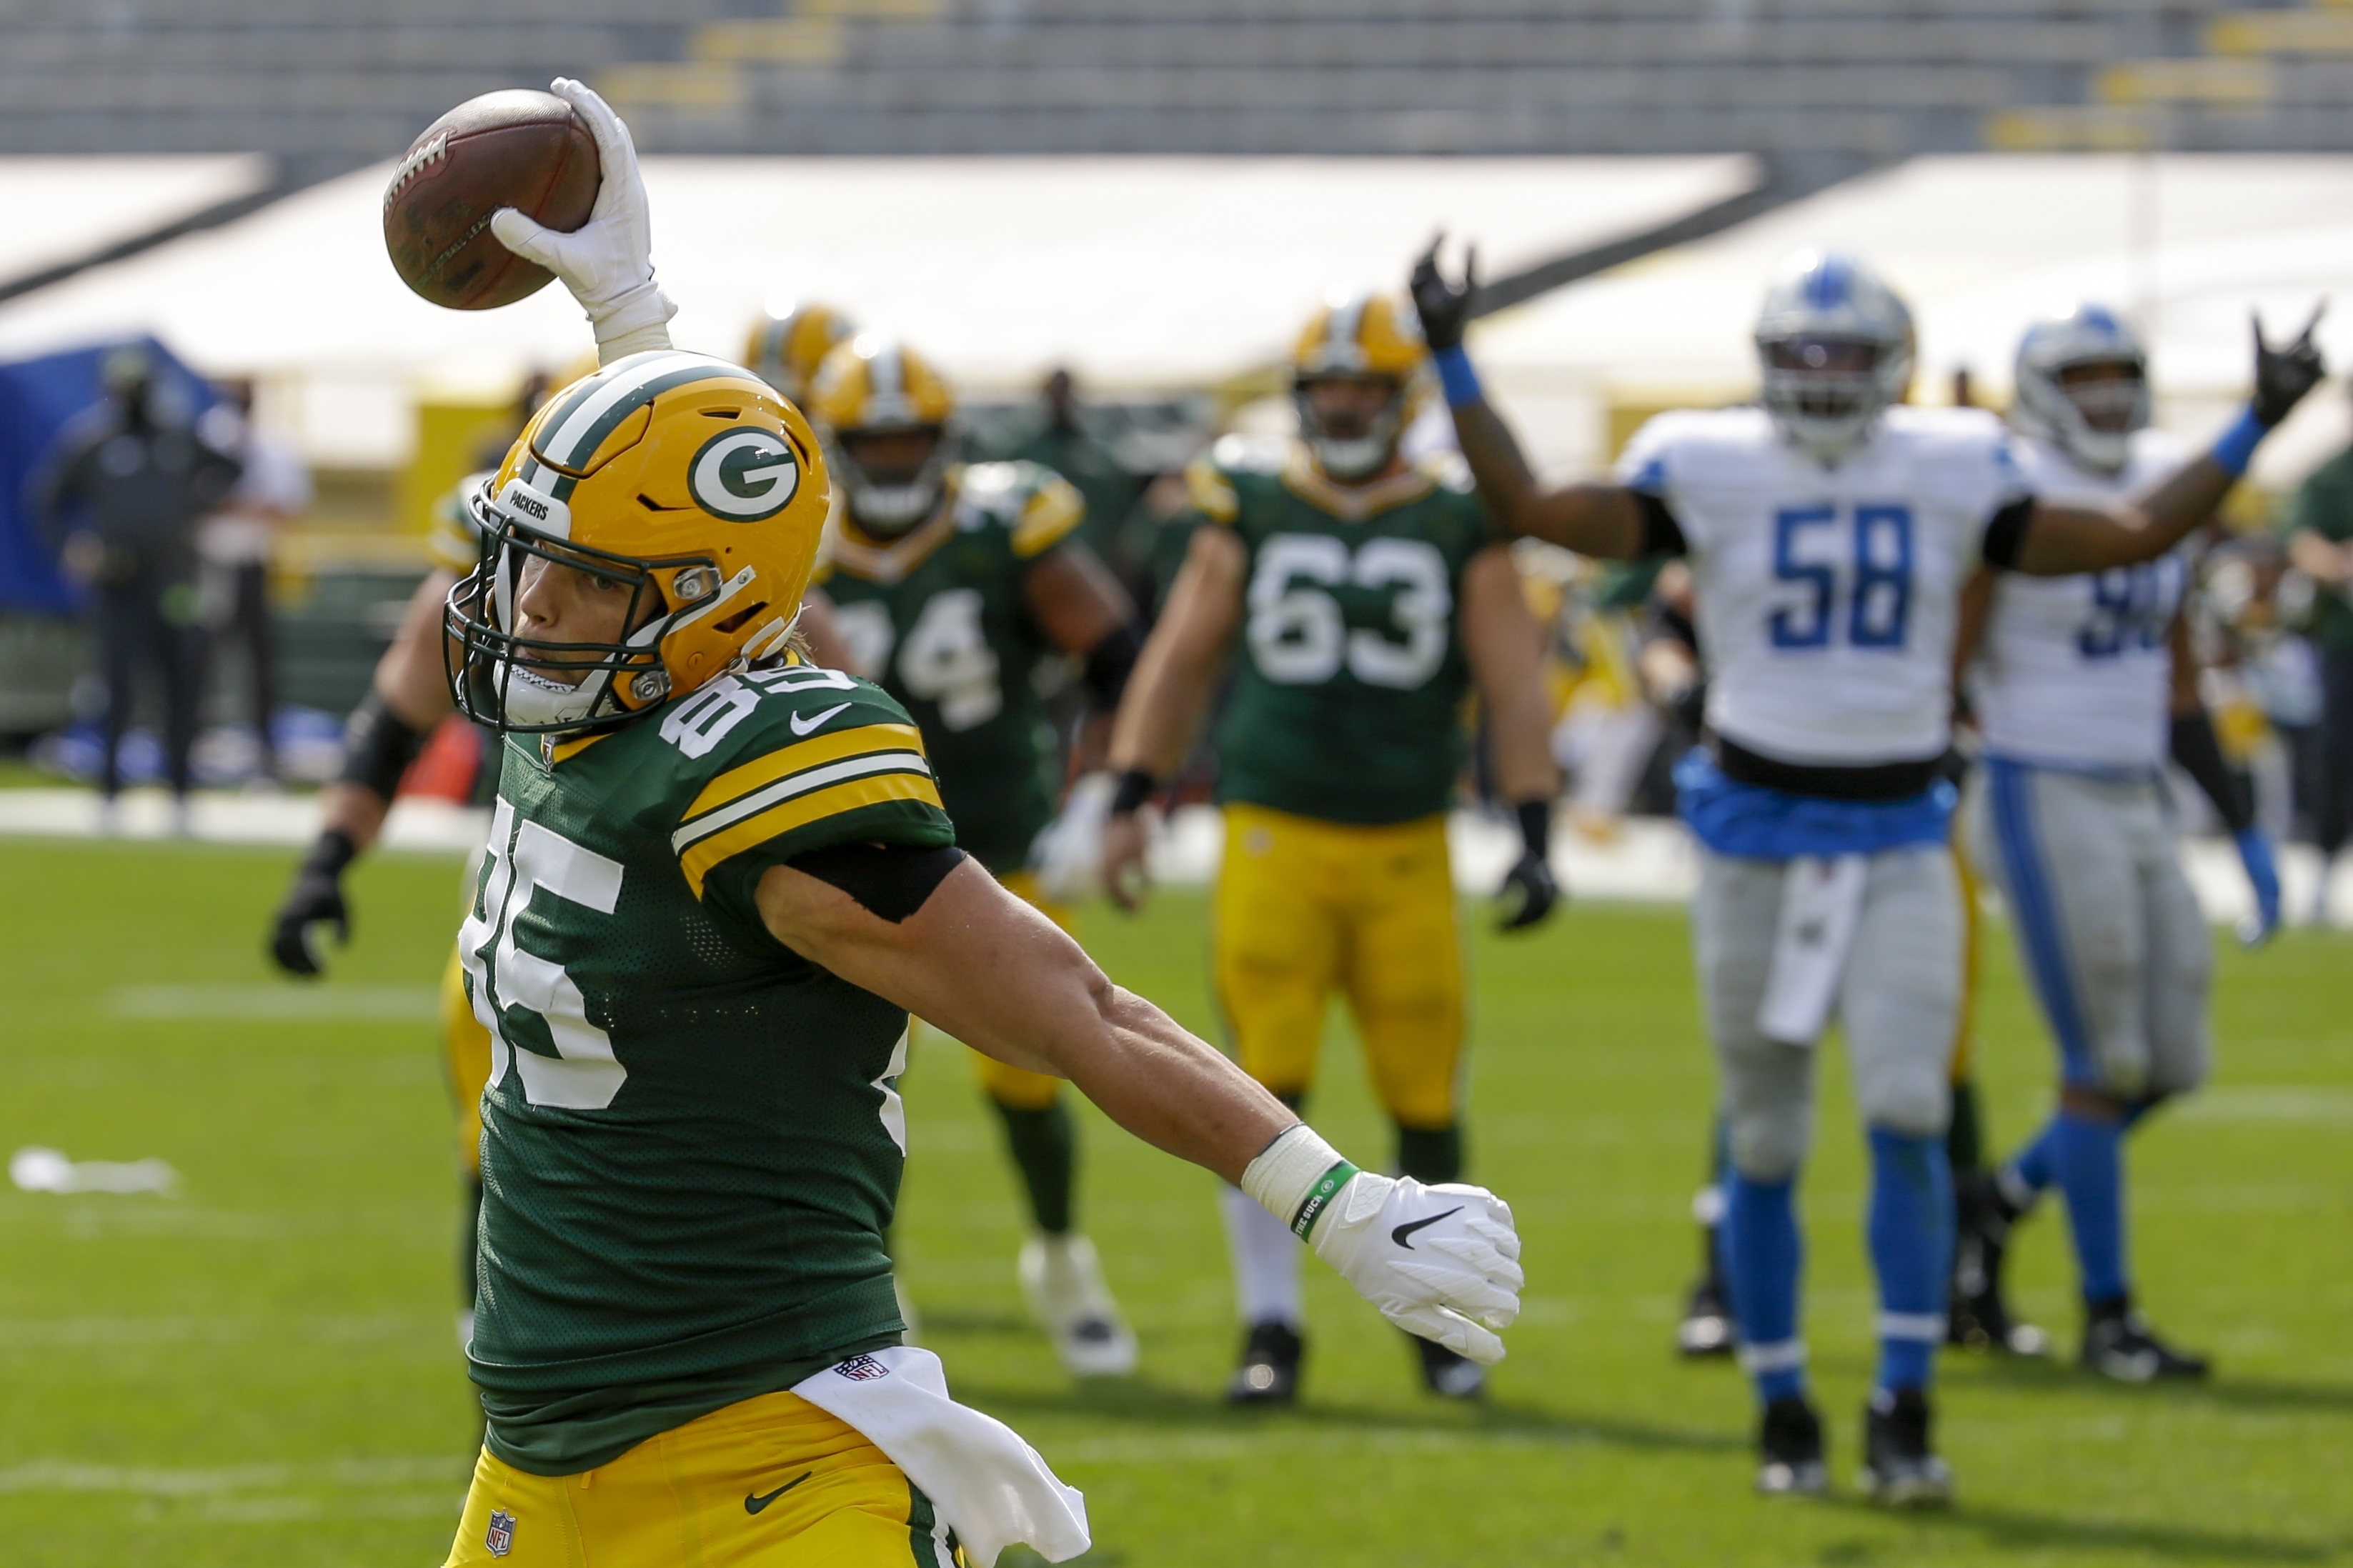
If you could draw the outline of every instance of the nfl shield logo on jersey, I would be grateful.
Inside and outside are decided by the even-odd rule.
[[[515,1516],[504,1510],[493,1510],[490,1517],[484,1541],[485,1547],[492,1556],[504,1557],[512,1552],[516,1523]]]
[[[852,1381],[871,1381],[889,1376],[891,1372],[890,1367],[869,1354],[860,1354],[836,1365],[834,1369],[837,1374]]]

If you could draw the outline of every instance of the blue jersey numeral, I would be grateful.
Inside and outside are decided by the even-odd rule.
[[[2080,656],[2090,662],[2114,658],[2133,648],[2154,650],[2165,642],[2171,616],[2166,605],[2168,595],[2162,574],[2168,568],[2167,563],[2149,563],[2093,574],[2093,612],[2079,629],[2076,641]]]
[[[1913,518],[1907,507],[1882,504],[1857,507],[1852,516],[1848,569],[1841,571],[1837,509],[1827,505],[1782,509],[1775,516],[1774,570],[1778,581],[1805,585],[1805,598],[1798,605],[1774,610],[1767,628],[1774,647],[1795,649],[1827,647],[1842,619],[1847,644],[1857,648],[1901,649],[1907,642],[1915,563]]]

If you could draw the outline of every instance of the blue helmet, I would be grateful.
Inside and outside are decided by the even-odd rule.
[[[1791,441],[1826,463],[1836,462],[1860,442],[1884,409],[1901,398],[1909,385],[1913,359],[1913,327],[1909,310],[1889,287],[1862,263],[1840,253],[1808,250],[1789,258],[1767,292],[1755,335],[1762,366],[1762,402]]]
[[[2084,303],[2035,321],[2021,339],[2016,358],[2010,421],[2021,432],[2052,441],[2085,468],[2110,474],[2121,471],[2128,459],[2131,436],[2150,422],[2151,404],[2145,348],[2133,327],[2105,307]]]

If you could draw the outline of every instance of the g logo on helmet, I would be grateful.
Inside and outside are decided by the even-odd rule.
[[[738,426],[714,437],[697,452],[689,468],[689,489],[696,503],[710,514],[733,521],[749,522],[764,520],[783,511],[797,492],[801,469],[796,454],[778,434],[756,427]]]

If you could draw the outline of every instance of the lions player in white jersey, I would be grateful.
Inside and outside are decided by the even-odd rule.
[[[1998,1303],[2007,1230],[2052,1184],[2065,1195],[2084,1305],[2084,1365],[2123,1382],[2205,1375],[2207,1362],[2168,1346],[2134,1312],[2126,1258],[2121,1139],[2154,1105],[2201,1084],[2208,1068],[2209,935],[2178,857],[2160,774],[2168,751],[2202,788],[2234,837],[2254,893],[2255,912],[2241,933],[2252,943],[2267,938],[2279,921],[2280,891],[2273,852],[2228,768],[2200,702],[2182,605],[2196,551],[2186,540],[2156,560],[2101,573],[2045,580],[1986,574],[1967,592],[1960,658],[1983,741],[1983,785],[1971,797],[1967,841],[2003,889],[2026,969],[2061,1054],[2059,1105],[2050,1123],[1991,1179],[1962,1196],[1964,1279]],[[2188,455],[2151,426],[2146,356],[2135,333],[2108,310],[2089,304],[2034,324],[2020,344],[2010,418],[2028,485],[2046,499],[2112,502],[2146,490]]]
[[[1948,1064],[1963,989],[1963,921],[1948,834],[1955,793],[1938,772],[1950,741],[1951,664],[1960,591],[1978,564],[2044,576],[2111,570],[2160,558],[2214,510],[2263,437],[2322,375],[2307,336],[2283,352],[2258,345],[2254,403],[2210,456],[2184,465],[2134,505],[2038,498],[1999,420],[1978,410],[1897,407],[1911,377],[1912,326],[1905,305],[1868,270],[1840,255],[1800,254],[1769,288],[1757,329],[1763,406],[1661,415],[1635,437],[1614,483],[1543,488],[1484,395],[1461,342],[1475,285],[1444,279],[1431,252],[1414,271],[1413,289],[1467,460],[1502,525],[1591,556],[1687,558],[1708,671],[1707,742],[1677,770],[1683,813],[1703,848],[1693,928],[1730,1152],[1724,1236],[1741,1354],[1761,1401],[1759,1487],[1769,1492],[1819,1492],[1827,1487],[1820,1418],[1807,1395],[1794,1183],[1810,1140],[1815,1044],[1833,1012],[1842,1024],[1873,1165],[1867,1234],[1879,1284],[1879,1366],[1866,1416],[1864,1485],[1893,1506],[1948,1501],[1951,1473],[1932,1447],[1927,1389],[1952,1258]]]

